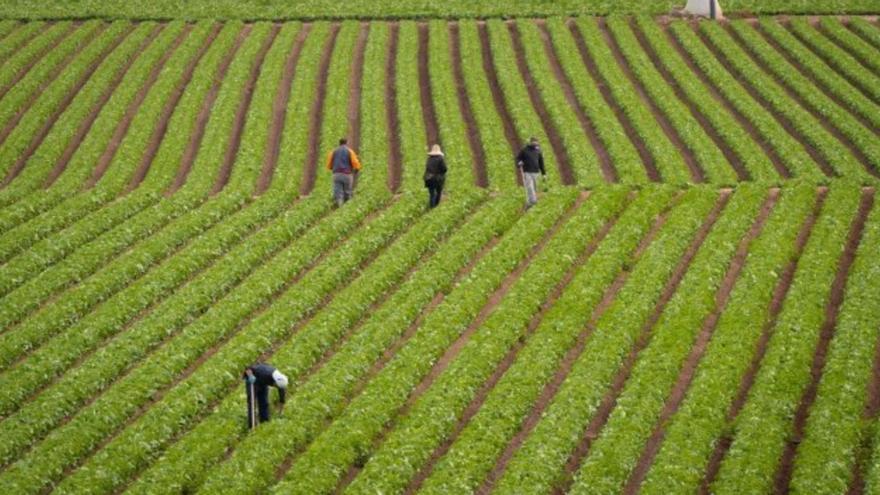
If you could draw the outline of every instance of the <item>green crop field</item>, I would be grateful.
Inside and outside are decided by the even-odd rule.
[[[730,21],[702,22],[666,15],[678,2],[464,2],[308,2],[1,2],[0,19],[0,493],[478,494],[880,494],[880,134],[880,4],[876,0],[724,2]],[[252,362],[271,362],[291,379],[287,402],[268,422],[247,430],[241,371]],[[364,163],[353,201],[334,208],[325,156],[345,135]],[[526,211],[513,156],[531,135],[540,139],[548,170],[538,205]],[[422,177],[426,151],[441,143],[450,169],[442,205],[429,210]]]

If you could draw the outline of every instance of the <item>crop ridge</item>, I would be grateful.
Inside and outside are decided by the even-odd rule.
[[[92,175],[85,185],[85,189],[92,189],[104,175],[114,158],[120,146],[144,101],[161,74],[162,70],[167,62],[192,31],[192,26],[187,25],[174,40],[150,72],[145,81],[129,104],[122,119],[117,125],[107,147],[98,160]],[[151,35],[151,43],[163,28],[160,24]]]
[[[867,491],[866,482],[867,472],[872,454],[872,448],[878,448],[871,435],[873,429],[867,426],[863,430],[863,437],[856,453],[856,458],[853,464],[853,472],[852,479],[846,495],[862,495]],[[867,385],[868,391],[863,416],[864,422],[868,425],[875,423],[880,414],[880,338],[878,338],[875,348],[875,353],[871,373],[871,377]]]
[[[426,137],[427,147],[436,144],[442,144],[441,139],[436,111],[434,105],[433,91],[430,74],[429,31],[429,27],[427,23],[423,22],[419,22],[417,26],[418,36],[418,68],[419,90],[422,112],[426,133]]]
[[[838,261],[838,266],[825,309],[825,319],[821,328],[818,343],[814,352],[810,372],[810,380],[801,397],[793,421],[793,436],[786,440],[784,450],[774,480],[775,494],[787,493],[790,485],[799,441],[804,434],[811,407],[816,398],[820,381],[827,359],[828,351],[835,332],[839,311],[843,301],[848,276],[864,231],[868,215],[874,204],[874,189],[867,189],[863,191],[857,214],[851,226],[843,253]]]
[[[467,136],[473,159],[473,171],[475,179],[475,185],[482,188],[486,188],[490,185],[486,168],[486,155],[482,142],[480,130],[473,112],[472,103],[467,93],[462,62],[459,22],[448,22],[450,58],[452,63],[452,69],[459,107],[465,126]]]
[[[248,79],[241,90],[239,104],[236,111],[227,149],[211,194],[217,194],[224,188],[228,181],[232,171],[232,167],[236,160],[241,143],[242,135],[250,106],[265,57],[275,40],[281,28],[280,24],[274,23],[271,28],[269,34],[263,42],[252,63]]]
[[[0,89],[0,100],[36,65],[44,58],[46,54],[50,52],[56,48],[76,30],[80,28],[81,24],[76,23],[72,23],[63,33],[33,56],[29,62],[16,73],[9,83]],[[52,26],[47,23],[45,30]],[[26,42],[22,47],[27,45]]]
[[[769,307],[768,316],[755,347],[755,352],[747,370],[740,382],[736,396],[730,405],[726,417],[728,423],[732,423],[744,406],[757,375],[775,328],[777,320],[789,291],[799,262],[802,256],[806,245],[810,238],[828,193],[828,189],[824,187],[818,190],[815,202],[811,212],[802,224],[795,243],[795,253],[784,269],[774,289],[773,294]],[[721,466],[722,461],[732,443],[733,439],[730,434],[725,434],[716,442],[713,452],[709,458],[699,489],[700,495],[709,495],[711,486]]]
[[[711,313],[706,317],[688,356],[679,373],[676,383],[667,400],[651,435],[635,467],[632,471],[623,489],[623,493],[630,495],[637,492],[662,444],[666,423],[675,413],[685,397],[698,365],[713,335],[716,325],[728,302],[732,291],[746,262],[749,246],[760,234],[778,199],[780,192],[779,188],[772,188],[750,229],[740,242],[715,295],[715,305]]]

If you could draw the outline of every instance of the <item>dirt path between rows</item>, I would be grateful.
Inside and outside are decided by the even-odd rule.
[[[728,424],[733,424],[745,404],[756,377],[774,331],[777,320],[792,283],[797,267],[823,206],[828,192],[827,188],[820,188],[813,209],[802,225],[797,237],[794,257],[789,261],[776,284],[768,310],[768,317],[763,326],[761,335],[755,347],[756,351],[748,368],[741,380],[738,391],[731,404],[727,414]],[[727,432],[716,442],[714,450],[708,461],[707,467],[698,492],[702,495],[709,495],[711,491],[711,485],[714,481],[724,458],[732,443],[733,437]]]
[[[6,186],[21,173],[28,161],[43,143],[54,125],[86,84],[98,68],[110,54],[134,28],[133,25],[128,31],[113,42],[96,58],[85,72],[74,85],[71,91],[67,93],[44,122],[40,129],[31,139],[30,143],[23,153],[19,155],[0,187]],[[81,135],[75,133],[73,141],[78,145],[85,133]]]
[[[553,150],[559,168],[560,180],[565,185],[574,185],[576,181],[568,152],[549,112],[535,80],[528,66],[525,53],[518,27],[515,22],[509,20],[506,24],[515,54],[517,66],[530,98],[533,108],[538,115]]]
[[[593,82],[600,91],[606,103],[614,112],[625,133],[634,146],[641,159],[649,180],[653,182],[659,182],[661,178],[654,158],[649,151],[643,139],[638,133],[622,108],[613,95],[606,80],[602,76],[594,60],[590,54],[585,41],[577,25],[572,19],[566,23],[576,44],[582,63],[591,77]]]
[[[485,188],[489,186],[488,173],[486,167],[486,157],[482,142],[481,133],[472,109],[465,82],[462,61],[460,35],[458,22],[449,22],[448,28],[450,43],[450,55],[459,108],[465,127],[473,161],[472,166],[476,187]]]
[[[223,25],[218,23],[213,26],[202,46],[187,66],[180,80],[164,106],[158,122],[151,136],[139,166],[133,175],[126,192],[130,192],[137,188],[146,176],[162,141],[167,131],[170,120],[185,90],[192,79],[195,69],[218,35]]]
[[[247,120],[248,113],[253,97],[258,79],[262,70],[263,63],[267,54],[281,29],[281,24],[275,23],[272,27],[269,34],[263,42],[252,63],[249,78],[241,90],[238,107],[235,115],[227,149],[221,166],[218,172],[218,177],[212,190],[212,194],[217,194],[225,187],[231,175],[233,167],[237,159],[242,137]]]
[[[286,121],[288,103],[300,56],[306,39],[311,32],[312,24],[307,23],[302,25],[295,39],[292,47],[285,62],[284,71],[273,102],[272,120],[264,154],[263,166],[255,187],[254,195],[261,195],[269,188],[279,159],[282,136]]]
[[[666,83],[689,110],[691,115],[700,125],[713,142],[724,155],[736,174],[739,181],[751,181],[750,175],[744,166],[740,158],[736,153],[718,132],[695,102],[690,98],[676,81],[671,73],[662,61],[645,36],[635,19],[629,19],[629,26],[642,49],[650,60],[655,68],[661,75]]]
[[[491,47],[487,24],[483,21],[478,21],[477,24],[480,41],[483,69],[488,81],[495,107],[504,128],[504,133],[510,147],[511,153],[514,157],[520,149],[521,143],[515,127],[513,118],[508,107],[498,79],[498,75]],[[512,170],[516,177],[517,185],[522,185],[522,176],[514,170]]]
[[[698,66],[678,39],[668,28],[664,25],[663,29],[671,46],[677,51],[680,57],[687,65],[693,74],[697,76],[713,97],[747,132],[755,143],[760,147],[773,165],[777,173],[783,178],[791,178],[792,174],[786,167],[777,151],[761,134],[748,118],[739,111],[733,103],[717,89],[704,71]]]
[[[367,22],[362,22],[356,42],[351,68],[350,95],[348,105],[348,112],[349,130],[348,137],[351,147],[356,150],[360,150],[361,133],[361,103],[363,88],[363,80],[365,57],[365,53],[371,25]]]
[[[842,255],[838,262],[838,267],[825,310],[825,319],[821,328],[810,371],[810,381],[803,393],[794,417],[792,436],[787,439],[774,482],[775,494],[788,494],[798,446],[804,434],[811,408],[816,398],[820,381],[827,361],[828,352],[835,333],[840,308],[842,304],[851,267],[855,259],[868,217],[874,203],[874,191],[870,189],[863,192],[858,211],[850,229],[849,235]]]
[[[333,23],[330,28],[330,32],[322,53],[316,82],[317,87],[309,118],[311,132],[310,133],[308,151],[303,166],[303,177],[300,189],[301,195],[309,195],[314,187],[318,167],[324,111],[324,102],[327,91],[327,80],[332,57],[341,27],[340,23]]]
[[[246,24],[239,33],[232,47],[219,66],[213,79],[213,83],[204,100],[196,119],[195,126],[187,146],[183,153],[175,181],[165,194],[169,196],[178,190],[185,184],[190,171],[195,161],[205,134],[206,128],[221,87],[230,66],[232,62],[245,40],[250,34],[253,28],[253,24]]]
[[[154,66],[143,84],[129,104],[123,117],[117,125],[111,138],[102,154],[96,163],[92,176],[86,181],[85,188],[90,189],[101,179],[113,160],[134,119],[137,115],[150,90],[158,79],[167,62],[180,46],[192,30],[192,26],[187,26],[174,40]],[[152,33],[157,36],[161,25]],[[146,45],[142,45],[142,51],[147,49]]]
[[[385,72],[385,99],[389,154],[388,173],[388,187],[390,191],[397,192],[401,186],[402,178],[402,157],[400,133],[400,124],[397,105],[397,90],[396,75],[399,41],[399,25],[396,21],[389,24],[389,34]]]
[[[753,241],[761,234],[768,219],[777,202],[780,192],[779,188],[771,190],[749,232],[741,240],[715,295],[715,309],[705,318],[691,350],[681,369],[677,380],[661,412],[650,438],[647,440],[645,448],[625,485],[622,494],[633,495],[637,493],[652,464],[662,444],[668,422],[675,414],[685,398],[701,360],[707,349],[721,316],[726,308],[733,290],[745,265],[749,249]]]
[[[615,169],[609,153],[599,136],[595,126],[587,114],[583,106],[577,98],[573,87],[561,64],[555,47],[552,42],[552,37],[547,27],[546,20],[539,19],[534,21],[539,30],[544,48],[544,51],[555,77],[563,91],[567,102],[576,115],[583,131],[589,140],[599,159],[602,174],[607,182],[618,182],[619,178]]]
[[[610,31],[604,18],[598,18],[598,26],[603,38],[611,51],[616,62],[635,90],[643,105],[647,107],[669,140],[678,150],[689,171],[693,181],[699,183],[705,183],[705,173],[700,166],[692,150],[688,147],[679,134],[678,130],[672,124],[654,100],[647,92],[640,79],[636,76],[631,67],[616,39]]]
[[[438,122],[433,99],[430,72],[429,27],[427,23],[421,22],[418,26],[418,60],[419,90],[426,135],[426,146],[431,146],[434,144],[441,144]]]

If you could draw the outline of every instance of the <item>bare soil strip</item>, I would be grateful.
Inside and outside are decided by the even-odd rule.
[[[811,407],[816,397],[820,380],[827,360],[827,354],[834,335],[840,308],[843,300],[849,273],[862,237],[866,221],[874,202],[874,190],[868,189],[863,192],[856,218],[852,225],[843,254],[840,259],[825,311],[825,319],[821,329],[810,372],[811,379],[801,398],[794,420],[792,437],[787,439],[785,447],[775,479],[775,493],[780,494],[788,493],[798,445],[804,434]]]
[[[470,148],[472,153],[473,161],[472,166],[475,179],[475,185],[485,189],[489,184],[488,173],[486,169],[486,156],[482,143],[480,131],[471,107],[471,103],[466,89],[461,58],[461,48],[459,26],[457,22],[450,22],[448,27],[450,42],[450,56],[460,112],[464,121]]]
[[[265,192],[271,183],[280,154],[282,135],[286,121],[287,107],[300,55],[305,41],[311,30],[312,24],[304,24],[300,30],[285,63],[285,68],[273,105],[273,118],[264,156],[264,164],[256,185],[255,194],[259,195]]]
[[[599,159],[602,173],[607,182],[618,182],[619,178],[613,164],[609,153],[604,144],[599,137],[595,126],[578,100],[573,87],[560,62],[545,20],[539,19],[534,21],[540,32],[546,56],[555,76],[563,91],[569,105],[576,115],[585,134],[588,138]]]
[[[744,166],[740,158],[712,125],[704,114],[685,93],[661,60],[646,38],[635,19],[630,19],[629,24],[631,29],[643,50],[651,61],[655,68],[680,100],[685,103],[694,119],[698,122],[715,144],[724,154],[740,181],[751,181],[750,175]]]
[[[434,144],[441,144],[438,126],[436,111],[434,106],[430,73],[429,69],[430,65],[429,42],[429,25],[423,22],[418,24],[418,65],[420,97],[426,133],[426,142],[428,147]]]
[[[46,54],[55,49],[76,30],[80,26],[72,23],[64,33],[51,43],[38,52],[13,78],[6,86],[0,89],[0,100],[7,94],[9,90],[17,84],[37,63],[41,61]],[[46,29],[38,31],[34,34],[38,34]],[[46,28],[52,25],[47,23]],[[67,64],[61,64],[63,68]]]
[[[360,147],[361,133],[361,114],[360,110],[363,84],[364,63],[366,47],[370,29],[370,24],[367,22],[362,22],[356,44],[351,69],[350,94],[348,105],[348,115],[349,127],[348,139],[353,149],[358,150]]]
[[[128,106],[125,114],[117,126],[107,147],[98,160],[92,175],[86,183],[85,188],[93,188],[103,176],[115,156],[133,121],[150,90],[161,74],[162,70],[169,59],[182,43],[192,30],[192,26],[188,25],[178,36],[155,65],[143,85]],[[158,35],[161,24],[153,34]]]
[[[871,175],[880,178],[880,173],[872,167],[868,158],[862,149],[857,146],[852,140],[847,137],[836,127],[831,124],[827,118],[819,114],[812,105],[811,105],[787,83],[777,76],[767,65],[747,44],[736,30],[728,24],[723,24],[726,30],[744,52],[748,54],[754,64],[760,68],[782,88],[788,96],[811,114],[821,124],[824,129],[848,149]],[[838,174],[832,170],[831,173],[837,176]]]
[[[73,155],[79,148],[100,113],[120,84],[128,71],[153,38],[148,36],[143,42],[136,53],[125,62],[119,69],[110,84],[95,104],[88,116],[84,119],[71,138],[66,147],[44,182],[42,187],[47,188],[53,184],[67,168],[68,163]],[[120,45],[125,38],[133,31],[136,25],[132,24],[109,48],[102,60]],[[89,78],[95,71],[89,70]],[[78,85],[76,92],[83,86]],[[81,83],[86,84],[84,79]]]
[[[806,78],[817,88],[821,90],[825,95],[836,103],[842,108],[847,109],[848,113],[858,120],[865,128],[870,130],[880,137],[880,129],[875,126],[857,111],[853,111],[853,104],[846,101],[839,97],[824,84],[817,79],[810,71],[805,70],[801,64],[783,47],[771,36],[770,36],[758,21],[753,22],[749,22],[757,32],[761,34],[766,42],[770,45]]]
[[[192,79],[195,69],[218,35],[223,25],[217,22],[213,27],[202,46],[190,62],[182,75],[178,85],[170,96],[164,107],[158,123],[151,136],[139,166],[133,176],[127,189],[128,193],[137,188],[146,176],[162,141],[167,131],[170,120],[186,88]]]
[[[634,74],[619,46],[616,39],[609,30],[605,19],[600,17],[597,21],[604,40],[611,50],[613,55],[619,66],[631,83],[645,106],[649,108],[655,119],[660,125],[667,137],[680,152],[690,172],[692,179],[699,184],[705,182],[705,174],[694,155],[681,138],[676,128],[672,125],[653,99],[648,95],[640,80]]]
[[[1,186],[8,185],[24,168],[27,162],[40,146],[56,122],[107,56],[112,52],[133,29],[133,26],[113,44],[111,48],[103,52],[76,83],[73,88],[58,105],[46,120],[41,128],[33,137],[28,147],[17,159],[9,171]],[[78,147],[87,130],[81,127],[70,143]],[[72,148],[69,155],[67,148],[63,157],[65,165],[76,148]],[[57,176],[54,170],[50,176],[54,180]],[[131,57],[130,63],[138,57]],[[56,173],[60,174],[63,168]],[[102,100],[101,105],[106,101]]]
[[[828,66],[834,68],[839,67],[840,64],[836,64],[833,60],[828,58],[825,54],[815,49],[806,39],[803,34],[792,28],[788,19],[781,19],[782,25],[788,28],[789,32],[801,41],[801,43],[818,57],[824,61]],[[853,86],[863,93],[865,97],[870,99],[880,105],[880,98],[874,95],[870,88],[866,88],[862,82],[843,71],[836,71],[839,75],[844,78]]]
[[[615,99],[607,83],[599,71],[595,61],[590,55],[584,39],[577,26],[573,20],[569,20],[567,24],[576,44],[583,63],[602,95],[608,106],[612,109],[630,141],[632,142],[641,158],[649,180],[653,182],[659,182],[661,178],[654,158],[650,153],[641,137],[638,133],[620,105]]]
[[[786,267],[776,284],[768,310],[768,318],[763,327],[761,335],[756,346],[756,352],[747,371],[743,376],[736,396],[731,404],[727,414],[727,423],[732,423],[737,417],[746,402],[749,393],[753,385],[776,325],[777,319],[792,283],[797,267],[823,205],[828,192],[827,188],[820,188],[816,200],[813,210],[803,223],[796,241],[795,255]],[[718,441],[707,465],[706,471],[699,490],[700,495],[709,495],[711,485],[714,481],[720,469],[721,463],[734,440],[730,434],[725,434]]]
[[[508,20],[507,25],[516,57],[517,67],[526,86],[533,106],[541,121],[554,153],[558,164],[561,182],[566,185],[571,185],[576,183],[568,152],[551,117],[541,94],[527,64],[525,53],[520,34],[516,23]]]
[[[741,241],[716,294],[714,310],[704,321],[700,332],[681,370],[677,381],[671,392],[642,454],[624,488],[623,493],[629,495],[637,493],[642,482],[647,474],[662,443],[665,433],[665,427],[670,418],[675,414],[685,397],[698,366],[712,337],[718,321],[728,302],[732,291],[745,264],[749,248],[753,240],[761,233],[770,214],[778,199],[780,189],[771,189],[767,199],[748,233]]]
[[[240,147],[243,132],[256,84],[266,55],[271,47],[281,28],[281,24],[274,23],[269,34],[264,41],[260,49],[254,58],[248,80],[242,89],[239,104],[235,116],[231,135],[222,166],[219,171],[217,180],[211,194],[217,194],[224,188],[228,181]]]
[[[671,46],[675,48],[681,58],[711,93],[716,101],[724,107],[750,135],[754,142],[758,144],[770,159],[779,175],[783,178],[791,178],[791,173],[782,161],[778,152],[758,131],[752,123],[714,86],[707,76],[696,64],[678,40],[670,31],[667,26],[663,27]]]
[[[389,24],[389,36],[387,52],[386,73],[385,101],[389,143],[388,184],[389,190],[395,192],[399,190],[402,180],[402,148],[400,136],[400,124],[397,106],[397,91],[396,74],[399,40],[399,25],[396,21]]]
[[[80,53],[77,49],[70,53],[60,62],[56,65],[35,90],[31,92],[26,101],[22,103],[15,115],[7,123],[0,133],[0,143],[4,142],[12,132],[23,117],[33,106],[49,85],[53,83],[58,77]],[[83,47],[95,40],[101,33],[107,29],[108,24],[102,24],[98,28],[89,33],[83,41]],[[129,29],[117,39],[115,43],[111,45],[111,49],[114,48],[133,30]],[[106,50],[98,57],[98,61],[102,60],[109,54],[111,50]],[[157,31],[162,29],[161,25],[156,27]],[[99,64],[95,63],[92,67],[96,67]]]
[[[518,152],[521,145],[520,138],[518,137],[513,118],[507,106],[501,87],[495,65],[494,57],[491,48],[491,43],[486,23],[478,20],[477,24],[481,47],[482,61],[483,69],[488,81],[492,95],[494,104],[504,127],[504,132],[510,147],[513,156]],[[522,185],[522,176],[514,171],[518,185]]]
[[[313,189],[316,177],[319,157],[319,150],[323,124],[324,105],[327,89],[327,79],[333,53],[341,26],[338,22],[331,25],[329,36],[323,50],[316,83],[317,88],[309,118],[311,131],[307,156],[303,168],[303,178],[300,190],[301,195],[308,195]]]
[[[212,110],[229,67],[244,41],[250,34],[253,28],[253,24],[245,24],[238,36],[233,46],[218,68],[211,88],[206,96],[196,120],[195,128],[188,144],[181,158],[181,162],[174,183],[165,194],[169,196],[181,188],[185,183],[200,148]]]
[[[871,428],[866,428],[863,432],[863,439],[856,456],[856,461],[853,466],[853,477],[847,493],[851,495],[863,495],[867,490],[865,478],[872,454],[873,437]],[[876,344],[871,378],[868,384],[868,391],[863,418],[867,424],[875,422],[880,414],[880,337]]]
[[[406,495],[415,494],[432,472],[437,462],[444,457],[462,432],[467,426],[480,409],[489,395],[507,371],[514,363],[520,351],[526,344],[543,320],[548,311],[552,308],[585,262],[589,259],[619,219],[620,213],[604,225],[555,287],[553,291],[541,306],[540,310],[533,316],[524,334],[508,352],[493,373],[480,388],[459,419],[452,431],[446,438],[432,453],[428,461],[424,464],[405,490]]]

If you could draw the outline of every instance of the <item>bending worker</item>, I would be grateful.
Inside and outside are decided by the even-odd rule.
[[[248,427],[252,429],[256,426],[255,409],[258,405],[260,423],[268,421],[270,417],[270,408],[268,387],[273,386],[279,389],[279,400],[282,405],[285,403],[286,391],[288,384],[288,378],[271,365],[261,363],[249,366],[244,370],[243,377],[245,382],[247,397]]]
[[[356,153],[348,147],[346,138],[339,139],[339,146],[328,155],[327,164],[327,169],[333,172],[333,193],[337,206],[341,206],[353,196],[355,178],[361,169],[361,164]]]

